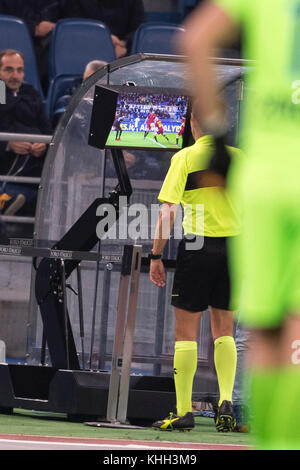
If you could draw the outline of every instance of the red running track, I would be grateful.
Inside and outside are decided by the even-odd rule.
[[[225,444],[177,442],[151,441],[147,441],[119,439],[85,438],[73,437],[51,436],[25,435],[15,434],[0,434],[0,450],[22,450],[26,449],[55,450],[122,450],[188,450],[249,450],[249,447],[243,445]]]

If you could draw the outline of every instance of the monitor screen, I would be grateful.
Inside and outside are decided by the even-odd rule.
[[[188,95],[185,91],[176,89],[129,86],[107,86],[103,87],[96,87],[95,93],[94,106],[98,106],[97,123],[92,117],[91,136],[97,139],[97,134],[101,134],[102,147],[109,148],[153,149],[158,150],[176,151],[188,145],[190,141],[190,124],[189,120],[190,108],[190,100]],[[105,115],[104,108],[108,93],[112,93],[109,117],[110,123]],[[103,128],[108,129],[103,134]]]

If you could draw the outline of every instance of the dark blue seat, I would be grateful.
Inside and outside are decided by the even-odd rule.
[[[57,115],[61,115],[65,110],[72,96],[76,89],[80,84],[82,80],[82,75],[57,75],[50,83],[47,96],[46,103],[46,110],[47,114],[55,125],[57,121]]]
[[[39,76],[37,64],[33,42],[27,26],[22,19],[16,17],[5,15],[0,15],[0,51],[7,49],[14,49],[19,51],[24,55],[25,63],[25,75],[24,80],[28,83],[35,87],[36,90],[40,92],[42,98],[44,98]]]
[[[172,54],[178,55],[178,53],[174,39],[176,35],[183,34],[185,31],[183,27],[179,25],[165,23],[144,23],[137,29],[134,36],[131,50],[131,54],[140,53]]]
[[[177,8],[182,18],[183,18],[199,3],[199,0],[178,0],[178,6]]]
[[[115,52],[109,30],[105,24],[98,21],[86,19],[69,18],[58,21],[52,33],[49,56],[49,82],[57,75],[83,75],[86,64],[90,61],[98,59],[108,62],[115,60]]]

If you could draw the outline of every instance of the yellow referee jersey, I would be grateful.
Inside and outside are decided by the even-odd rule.
[[[215,186],[206,187],[201,183],[202,177],[207,167],[213,151],[213,142],[211,136],[205,136],[198,139],[194,145],[183,149],[175,154],[171,160],[171,164],[158,197],[159,201],[182,205],[184,212],[183,222],[184,234],[192,234],[210,237],[225,237],[234,236],[240,233],[240,218],[238,212],[231,199],[227,191],[223,188]],[[241,157],[242,153],[239,149],[231,147],[227,147],[233,158],[237,158]]]

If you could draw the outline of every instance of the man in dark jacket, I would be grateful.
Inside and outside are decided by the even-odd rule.
[[[0,106],[0,132],[35,134],[52,134],[51,125],[45,113],[44,105],[39,94],[31,85],[23,83],[24,75],[24,60],[22,54],[17,51],[8,49],[0,53],[0,79],[4,81],[6,86],[6,104]],[[9,141],[0,143],[0,173],[6,175],[40,177],[47,149],[46,145],[42,143]],[[36,186],[13,184],[6,183],[2,188],[2,202],[5,202],[4,213],[9,214],[15,213],[20,207],[24,205],[23,211],[34,212],[37,190]]]

